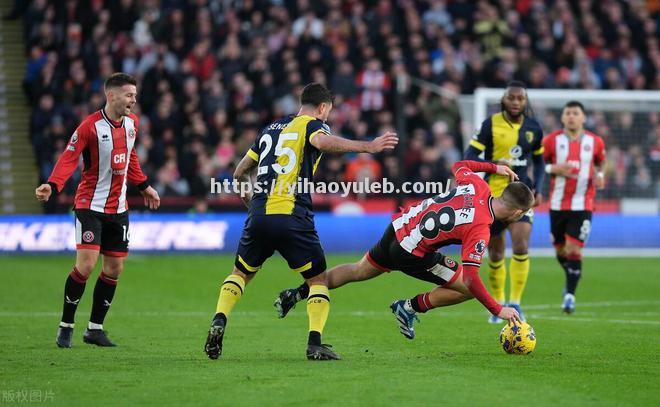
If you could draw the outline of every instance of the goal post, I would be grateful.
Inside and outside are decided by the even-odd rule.
[[[604,198],[620,201],[623,212],[636,213],[657,214],[660,195],[660,91],[593,90],[557,89],[529,89],[527,93],[534,117],[539,121],[545,134],[561,128],[560,116],[563,107],[568,101],[577,100],[584,105],[588,116],[586,127],[605,139],[608,160],[606,170],[609,179],[608,186],[600,195]],[[500,110],[500,101],[505,90],[496,88],[480,88],[475,91],[473,100],[472,125],[474,129],[478,129],[483,121],[490,115]]]
[[[527,93],[535,111],[540,107],[552,109],[561,109],[565,103],[571,100],[577,100],[583,103],[588,112],[594,110],[609,112],[621,112],[625,111],[638,112],[660,112],[660,91],[596,90],[554,89],[528,89]],[[478,88],[474,93],[474,100],[473,123],[476,128],[493,112],[489,109],[498,108],[500,101],[505,89],[495,88]]]

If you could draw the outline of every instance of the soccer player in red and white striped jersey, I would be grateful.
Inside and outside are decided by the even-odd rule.
[[[81,153],[83,158],[82,178],[77,190],[75,200],[77,260],[65,284],[63,313],[56,340],[58,347],[71,347],[75,313],[89,277],[99,258],[99,251],[103,256],[103,267],[94,289],[92,311],[88,327],[83,337],[84,342],[101,346],[114,346],[103,329],[103,322],[113,299],[119,275],[123,269],[123,262],[128,253],[129,227],[126,197],[127,181],[137,186],[144,198],[145,205],[156,210],[160,204],[158,193],[149,185],[142,171],[134,148],[138,130],[138,117],[130,111],[136,103],[137,89],[135,78],[122,73],[117,73],[110,76],[105,83],[106,104],[103,109],[90,115],[81,123],[72,136],[47,182],[36,189],[37,199],[44,202],[50,198],[53,192],[59,193],[78,166]]]
[[[591,220],[594,207],[595,190],[604,188],[604,178],[602,170],[605,159],[605,144],[601,137],[584,129],[586,114],[584,107],[580,102],[570,101],[563,108],[561,119],[564,128],[547,135],[543,140],[546,171],[551,175],[550,186],[550,208],[551,232],[558,260],[566,274],[566,283],[562,307],[567,314],[575,311],[575,293],[582,271],[582,250],[591,230]]]
[[[454,163],[453,170],[457,186],[443,194],[437,195],[402,209],[392,217],[393,221],[389,224],[380,240],[356,263],[338,265],[328,271],[328,287],[332,289],[353,282],[371,279],[390,271],[397,270],[407,275],[436,285],[435,289],[406,300],[397,300],[390,307],[398,322],[400,331],[407,339],[414,339],[413,325],[417,313],[423,313],[438,307],[449,306],[474,298],[480,302],[494,315],[507,320],[520,321],[520,316],[516,308],[503,306],[494,299],[486,289],[479,276],[479,269],[490,238],[490,227],[496,219],[508,224],[519,221],[532,206],[535,200],[532,191],[522,182],[515,182],[519,176],[506,165],[498,165],[494,163],[465,160]],[[309,296],[309,286],[305,283],[299,287],[282,291],[275,303],[279,315],[282,319],[297,302]],[[499,197],[492,197],[489,185],[476,172],[485,172],[509,177],[509,182]],[[438,252],[440,248],[455,244],[461,244],[462,265]]]

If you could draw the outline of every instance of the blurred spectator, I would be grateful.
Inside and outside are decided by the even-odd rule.
[[[23,14],[27,62],[24,87],[33,109],[30,135],[43,178],[81,119],[103,105],[103,79],[118,69],[138,76],[140,129],[138,153],[143,166],[163,196],[208,195],[210,177],[230,178],[236,164],[268,121],[297,111],[297,95],[305,82],[322,81],[334,90],[337,102],[328,122],[337,134],[356,140],[368,140],[384,129],[395,126],[393,90],[397,74],[411,74],[443,88],[439,94],[412,86],[403,109],[408,131],[402,144],[405,166],[399,168],[397,154],[374,157],[326,156],[316,177],[327,181],[382,176],[408,180],[443,181],[450,175],[449,168],[463,150],[463,120],[455,94],[470,94],[479,86],[502,86],[511,79],[525,80],[532,88],[597,89],[660,89],[659,17],[648,1],[553,1],[383,0],[370,2],[325,0],[253,1],[239,2],[208,0],[158,2],[154,0],[60,1],[33,0],[10,14],[12,18]],[[605,194],[611,197],[652,194],[660,179],[657,113],[618,114],[591,112],[589,127],[607,139],[610,180]],[[558,111],[538,107],[546,131],[558,127]]]

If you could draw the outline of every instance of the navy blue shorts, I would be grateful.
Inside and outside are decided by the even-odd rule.
[[[235,265],[241,271],[248,274],[257,272],[266,260],[277,250],[287,262],[290,268],[299,273],[306,279],[314,277],[325,271],[326,267],[325,257],[312,217],[293,215],[250,215],[246,221],[236,254]]]
[[[491,236],[498,236],[508,228],[509,224],[507,224],[496,219],[492,224],[490,228],[490,232]],[[533,211],[531,208],[528,213],[527,213],[519,220],[513,223],[522,222],[526,223],[533,224]]]

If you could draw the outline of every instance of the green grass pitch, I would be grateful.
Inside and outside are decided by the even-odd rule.
[[[506,355],[497,340],[500,327],[486,324],[486,311],[475,301],[425,313],[416,327],[417,338],[410,342],[400,335],[388,307],[392,300],[411,296],[432,287],[395,272],[367,282],[350,285],[331,292],[331,313],[323,338],[344,358],[340,362],[310,363],[304,357],[308,323],[303,302],[285,320],[277,320],[272,303],[279,290],[301,282],[279,257],[268,261],[230,317],[223,354],[218,361],[209,361],[203,352],[206,331],[215,308],[219,284],[231,269],[232,257],[201,255],[130,256],[105,326],[120,347],[106,350],[83,344],[81,336],[89,314],[95,276],[91,279],[78,311],[73,349],[57,349],[54,340],[60,313],[63,283],[74,256],[0,257],[0,404],[16,402],[19,392],[39,392],[57,405],[303,405],[512,405],[660,405],[660,274],[660,259],[614,258],[587,258],[584,262],[585,273],[578,293],[577,314],[563,317],[559,309],[563,277],[554,259],[534,258],[524,302],[529,321],[536,330],[538,341],[535,352],[527,356]],[[327,264],[354,261],[360,256],[330,256]]]

